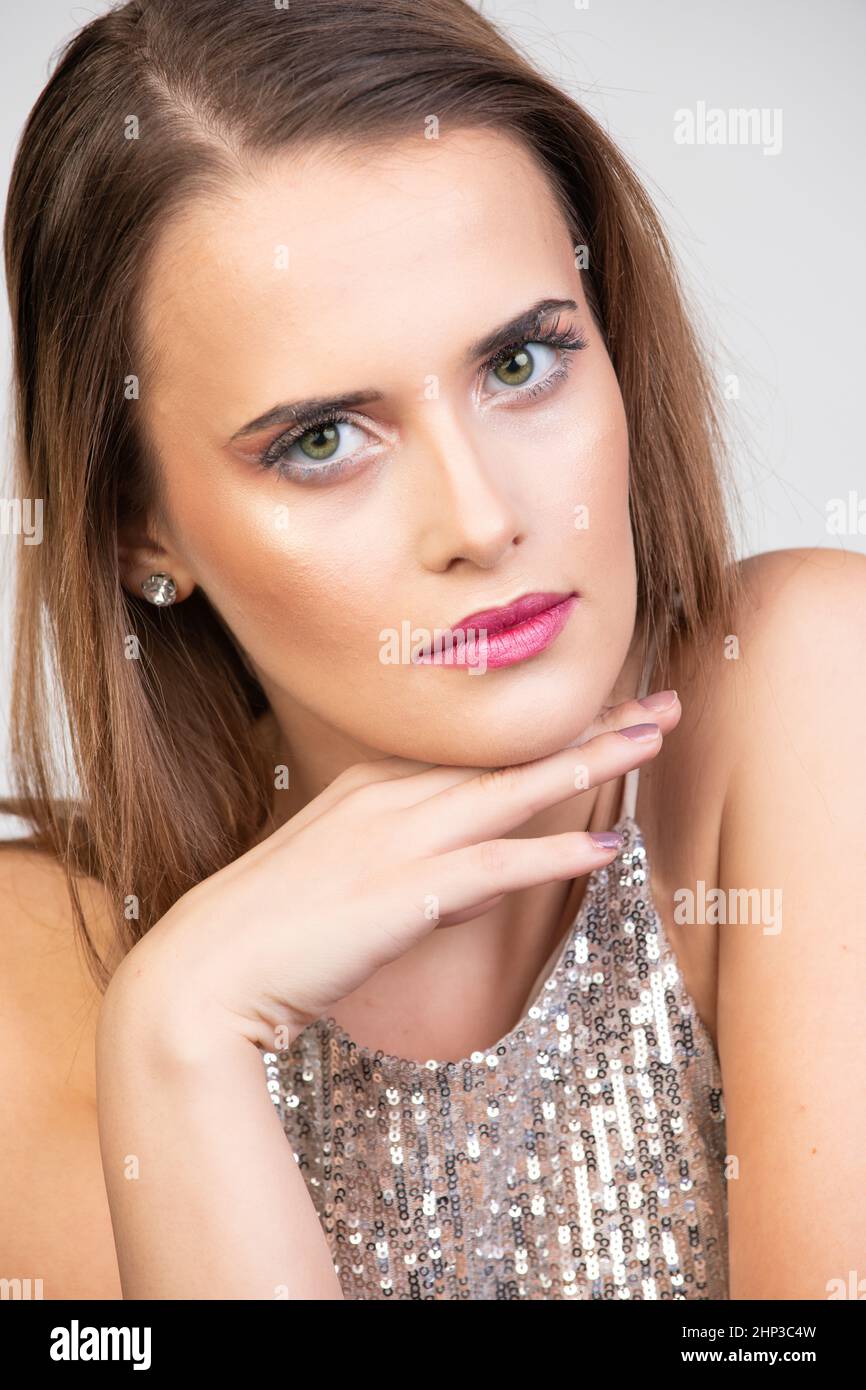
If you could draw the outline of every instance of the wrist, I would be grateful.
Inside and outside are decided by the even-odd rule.
[[[144,937],[123,960],[115,972],[104,994],[97,1023],[97,1045],[102,1059],[110,1058],[113,1050],[121,1050],[128,1059],[132,1048],[150,1065],[170,1071],[187,1069],[202,1070],[212,1066],[215,1058],[248,1053],[251,1049],[277,1053],[289,1047],[308,1024],[287,1010],[281,1016],[266,1017],[264,1002],[247,1016],[232,1011],[215,1000],[205,987],[197,990],[175,960],[168,961],[162,950],[146,949],[152,944]]]
[[[246,1051],[251,1045],[249,1040],[231,1026],[227,1018],[188,988],[182,991],[139,951],[140,943],[117,968],[103,996],[96,1027],[96,1045],[100,1069],[106,1069],[114,1056],[124,1068],[136,1064],[165,1073],[187,1070],[201,1071],[212,1065],[215,1059]]]

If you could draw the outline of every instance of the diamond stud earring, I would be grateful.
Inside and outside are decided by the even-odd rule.
[[[141,589],[148,601],[157,606],[168,606],[175,601],[177,591],[175,583],[171,576],[165,573],[159,572],[149,576],[141,585]]]

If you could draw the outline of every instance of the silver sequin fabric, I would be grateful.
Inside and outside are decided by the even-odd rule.
[[[283,1053],[263,1053],[266,1082],[328,1240],[346,1299],[452,1300],[728,1300],[725,1112],[718,1058],[688,991],[652,901],[645,845],[637,822],[625,814],[616,825],[625,839],[613,862],[588,876],[584,897],[552,969],[525,1017],[499,1042],[459,1062],[408,1060],[358,1046],[330,1016],[314,1020]]]

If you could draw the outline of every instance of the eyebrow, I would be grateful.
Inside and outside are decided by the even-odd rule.
[[[278,404],[245,425],[232,435],[230,443],[279,424],[295,424],[318,419],[330,413],[338,413],[384,398],[384,392],[372,388],[361,389],[334,396],[309,398],[291,403]],[[543,298],[510,320],[489,332],[470,345],[462,358],[465,366],[478,359],[490,357],[502,348],[532,340],[532,336],[540,331],[543,320],[553,311],[578,310],[578,304],[572,299]]]

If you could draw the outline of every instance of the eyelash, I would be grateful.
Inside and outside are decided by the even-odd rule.
[[[305,482],[313,475],[317,481],[340,475],[351,462],[351,457],[336,460],[332,463],[310,460],[308,465],[286,460],[286,455],[291,447],[308,434],[312,434],[329,425],[356,423],[351,416],[340,412],[334,412],[279,435],[260,456],[260,465],[265,470],[274,470],[278,476]],[[504,346],[483,363],[482,370],[485,376],[504,362],[509,361],[525,347],[540,344],[558,349],[564,354],[563,359],[542,381],[529,388],[513,387],[518,396],[533,399],[546,393],[567,376],[572,362],[572,354],[588,347],[588,342],[579,332],[573,335],[561,327],[559,317],[548,329],[540,329],[531,337]],[[292,472],[292,468],[300,470],[300,477]]]

